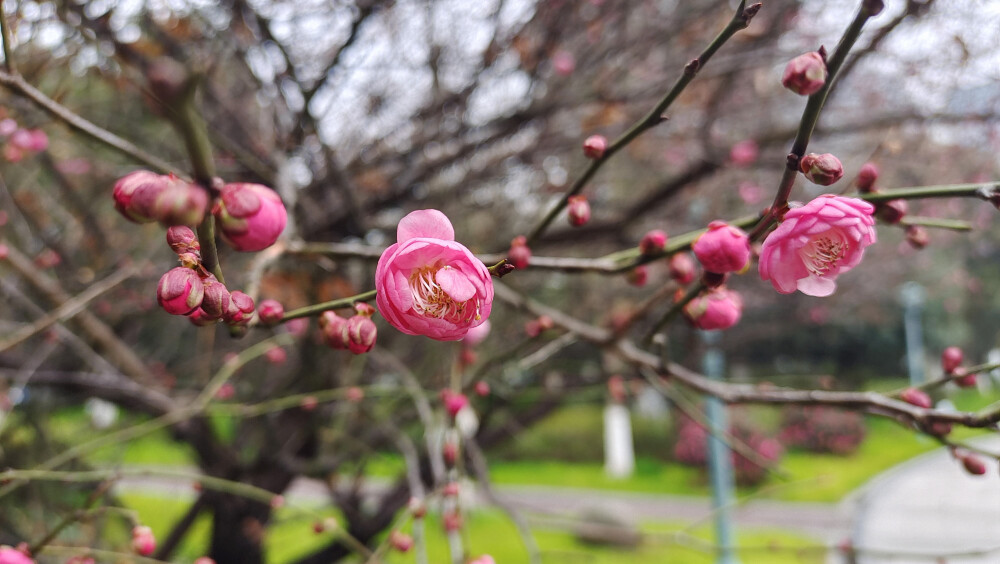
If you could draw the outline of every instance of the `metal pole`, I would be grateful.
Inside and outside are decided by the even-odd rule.
[[[925,382],[925,372],[924,367],[925,357],[922,332],[922,311],[925,300],[925,291],[918,283],[910,281],[904,284],[900,290],[900,298],[904,307],[904,326],[907,364],[910,382],[911,386],[917,386]]]
[[[710,478],[712,486],[712,501],[715,520],[717,552],[716,564],[740,564],[735,552],[734,530],[731,513],[734,497],[734,482],[730,449],[723,438],[724,434],[728,429],[728,420],[724,403],[717,398],[709,396],[706,400],[706,414],[711,431],[708,438],[708,459]],[[718,331],[701,332],[702,339],[706,346],[704,353],[702,370],[706,376],[714,380],[722,380],[725,368],[723,352],[716,346],[720,337]]]

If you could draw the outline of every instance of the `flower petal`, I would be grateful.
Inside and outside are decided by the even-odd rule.
[[[798,280],[797,289],[807,295],[818,297],[825,297],[833,294],[836,289],[836,284],[834,280],[810,275],[809,276]]]
[[[401,243],[412,238],[431,238],[451,241],[455,239],[454,229],[450,221],[445,214],[438,210],[431,209],[413,211],[400,221],[397,228],[397,242]]]
[[[449,266],[439,269],[435,275],[435,280],[448,295],[456,302],[464,302],[469,300],[476,295],[476,288],[463,273]]]

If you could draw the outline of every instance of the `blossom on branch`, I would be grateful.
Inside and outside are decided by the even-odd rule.
[[[212,212],[216,219],[223,239],[238,251],[260,251],[272,245],[282,233],[287,223],[287,214],[286,209],[279,196],[271,189],[263,185],[250,183],[231,183],[223,186]]]
[[[874,206],[862,200],[827,194],[817,198],[805,205],[787,212],[781,225],[764,240],[760,257],[759,269],[762,280],[769,280],[779,293],[787,294],[798,290],[809,296],[829,296],[836,290],[835,278],[841,273],[848,271],[861,262],[866,247],[876,242],[873,213]]]
[[[376,272],[377,305],[382,316],[394,327],[402,332],[413,335],[423,335],[439,340],[458,340],[465,336],[469,330],[484,323],[490,314],[494,293],[490,272],[467,248],[454,240],[454,229],[446,216],[438,210],[416,210],[403,218],[397,227],[397,242],[386,249],[380,257]]]

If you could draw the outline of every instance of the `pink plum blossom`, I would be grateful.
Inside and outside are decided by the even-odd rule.
[[[874,206],[862,200],[832,195],[823,195],[803,206],[788,211],[782,223],[763,241],[759,266],[761,278],[770,281],[779,293],[789,294],[797,290],[809,296],[830,296],[836,289],[835,277],[859,265],[866,247],[877,241],[873,218]]]
[[[722,221],[712,221],[709,225],[707,231],[698,237],[692,246],[692,250],[706,271],[715,273],[742,272],[749,264],[751,252],[749,241],[746,233],[737,227],[731,226]]]
[[[608,139],[602,135],[592,135],[585,139],[583,146],[583,150],[584,154],[587,158],[596,160],[603,157],[608,146]]]
[[[265,325],[274,325],[280,322],[284,315],[284,308],[282,304],[276,300],[272,299],[265,299],[258,305],[258,313],[260,322]]]
[[[459,340],[471,329],[484,323],[490,314],[494,293],[490,272],[467,248],[454,240],[454,229],[446,216],[438,210],[417,210],[402,218],[397,229],[397,242],[386,249],[380,257],[376,271],[377,306],[382,316],[394,327],[404,333],[415,335],[424,335],[439,340]]]
[[[287,210],[276,192],[263,185],[250,183],[231,183],[223,186],[218,200],[212,211],[217,220],[223,239],[238,251],[260,251],[272,245],[282,233],[287,223]]]
[[[706,292],[693,299],[684,307],[683,312],[686,318],[696,327],[703,330],[717,330],[728,329],[737,323],[741,318],[743,306],[743,300],[739,294],[724,287],[720,287]]]

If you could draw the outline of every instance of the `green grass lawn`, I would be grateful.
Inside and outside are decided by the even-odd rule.
[[[593,546],[581,543],[565,530],[552,527],[535,527],[534,535],[546,564],[576,563],[611,564],[626,561],[679,564],[711,564],[715,560],[707,546],[712,533],[706,526],[687,531],[682,523],[648,522],[640,526],[646,535],[644,543],[635,550]],[[738,539],[741,561],[747,564],[818,564],[824,560],[820,544],[812,539],[775,530],[741,530]],[[466,515],[467,540],[471,555],[490,554],[501,564],[527,562],[527,553],[513,525],[505,515],[495,510],[481,510]],[[333,538],[324,533],[317,535],[312,528],[315,517],[299,515],[290,508],[278,512],[276,523],[269,530],[266,539],[267,561],[276,564],[290,562],[322,546]],[[165,538],[170,527],[186,509],[186,502],[128,494],[120,497],[125,504],[136,511],[141,521],[152,528],[158,539]],[[187,540],[172,561],[188,564],[205,553],[210,533],[208,517],[203,515],[195,524]],[[446,540],[439,521],[432,513],[426,519],[426,540],[429,562],[448,562]],[[383,561],[392,564],[411,564],[415,562],[414,554],[392,553]],[[408,523],[402,530],[409,531]]]
[[[635,475],[620,481],[606,476],[600,458],[601,406],[576,404],[566,407],[518,437],[514,445],[490,457],[492,479],[496,484],[556,486],[699,496],[710,495],[702,471],[664,460],[663,450],[668,448],[669,424],[636,420],[634,426],[638,457]],[[938,443],[882,418],[869,417],[867,437],[857,452],[847,457],[796,451],[788,451],[781,464],[782,473],[775,475],[760,488],[744,488],[738,493],[793,501],[836,502],[876,475],[908,459],[938,447]],[[166,431],[158,431],[142,439],[107,447],[89,456],[94,464],[153,465],[192,465],[194,460],[190,448],[171,439]],[[84,432],[92,438],[82,410],[62,410],[52,418],[54,433],[71,445]],[[395,476],[403,471],[402,458],[388,452],[367,460],[367,473],[376,476]],[[961,410],[975,410],[988,404],[997,397],[985,397],[974,390],[961,390],[950,397]],[[141,420],[125,414],[118,426],[128,426]],[[957,429],[954,436],[964,438],[977,434],[974,430]],[[758,413],[763,420],[774,419],[774,409]],[[555,452],[567,460],[554,460],[545,452]],[[896,383],[884,383],[883,389],[894,389]]]

